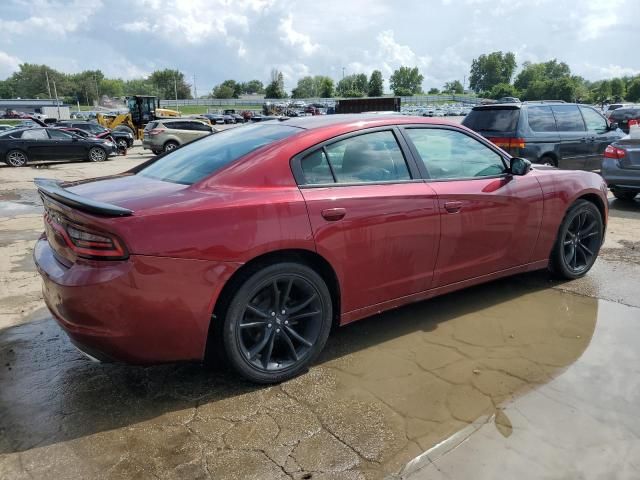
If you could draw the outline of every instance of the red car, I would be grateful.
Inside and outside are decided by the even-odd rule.
[[[202,359],[222,351],[233,368],[249,380],[266,383],[282,381],[303,371],[323,348],[333,324],[343,325],[379,312],[508,275],[546,268],[567,279],[583,276],[593,265],[603,240],[608,212],[605,184],[597,174],[540,166],[532,170],[529,161],[513,158],[474,132],[442,120],[401,116],[332,115],[266,122],[231,129],[193,142],[120,175],[64,184],[46,180],[36,180],[44,204],[46,232],[36,244],[34,257],[44,283],[44,299],[55,318],[80,350],[99,360],[111,359],[142,364]]]

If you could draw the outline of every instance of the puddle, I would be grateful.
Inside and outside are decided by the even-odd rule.
[[[600,341],[598,362],[590,362],[574,380],[597,388],[612,356],[603,355],[609,344],[637,360],[637,336],[622,336],[614,329],[593,335],[619,314],[591,298],[549,289],[545,281],[533,281],[531,277],[521,277],[493,283],[407,307],[339,329],[330,338],[327,349],[310,372],[284,384],[268,388],[245,384],[222,369],[207,371],[196,365],[169,365],[147,368],[92,364],[77,353],[50,318],[0,331],[0,409],[7,414],[0,418],[0,470],[10,464],[18,471],[29,464],[31,473],[54,472],[67,479],[96,475],[115,465],[123,477],[144,471],[156,475],[180,472],[192,479],[208,471],[217,477],[283,478],[283,470],[296,478],[323,473],[349,478],[375,478],[400,472],[408,462],[460,431],[491,419],[505,438],[517,438],[519,423],[504,406],[516,402],[561,379]],[[607,394],[613,398],[639,394],[623,381],[612,386]],[[628,315],[637,315],[638,309],[616,305]],[[21,463],[10,462],[21,451]]]

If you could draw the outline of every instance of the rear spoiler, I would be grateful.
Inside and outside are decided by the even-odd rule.
[[[102,216],[129,216],[133,214],[133,211],[122,207],[104,202],[97,201],[77,195],[63,188],[63,182],[57,180],[45,178],[35,178],[34,181],[42,198],[48,197],[61,203],[87,213]]]

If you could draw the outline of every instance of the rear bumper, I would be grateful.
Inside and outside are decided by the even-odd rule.
[[[619,167],[616,159],[604,158],[602,163],[601,174],[609,187],[618,186],[616,187],[636,188],[640,189],[640,169],[624,169]]]
[[[43,281],[43,296],[47,306],[56,320],[77,347],[89,356],[102,361],[111,360],[137,364],[148,364],[187,360],[203,360],[212,310],[221,288],[239,265],[218,262],[132,255],[127,261],[79,261],[69,268],[58,262],[46,239],[41,237],[34,250],[34,261]]]

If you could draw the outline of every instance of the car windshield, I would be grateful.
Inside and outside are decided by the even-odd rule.
[[[161,158],[138,172],[137,174],[165,181],[189,185],[202,179],[235,160],[258,148],[295,134],[301,132],[301,129],[280,124],[262,124],[230,129],[204,138],[198,141],[188,144]]]
[[[519,114],[519,109],[515,108],[481,108],[474,109],[467,115],[462,123],[463,125],[476,131],[501,132],[515,132]]]

